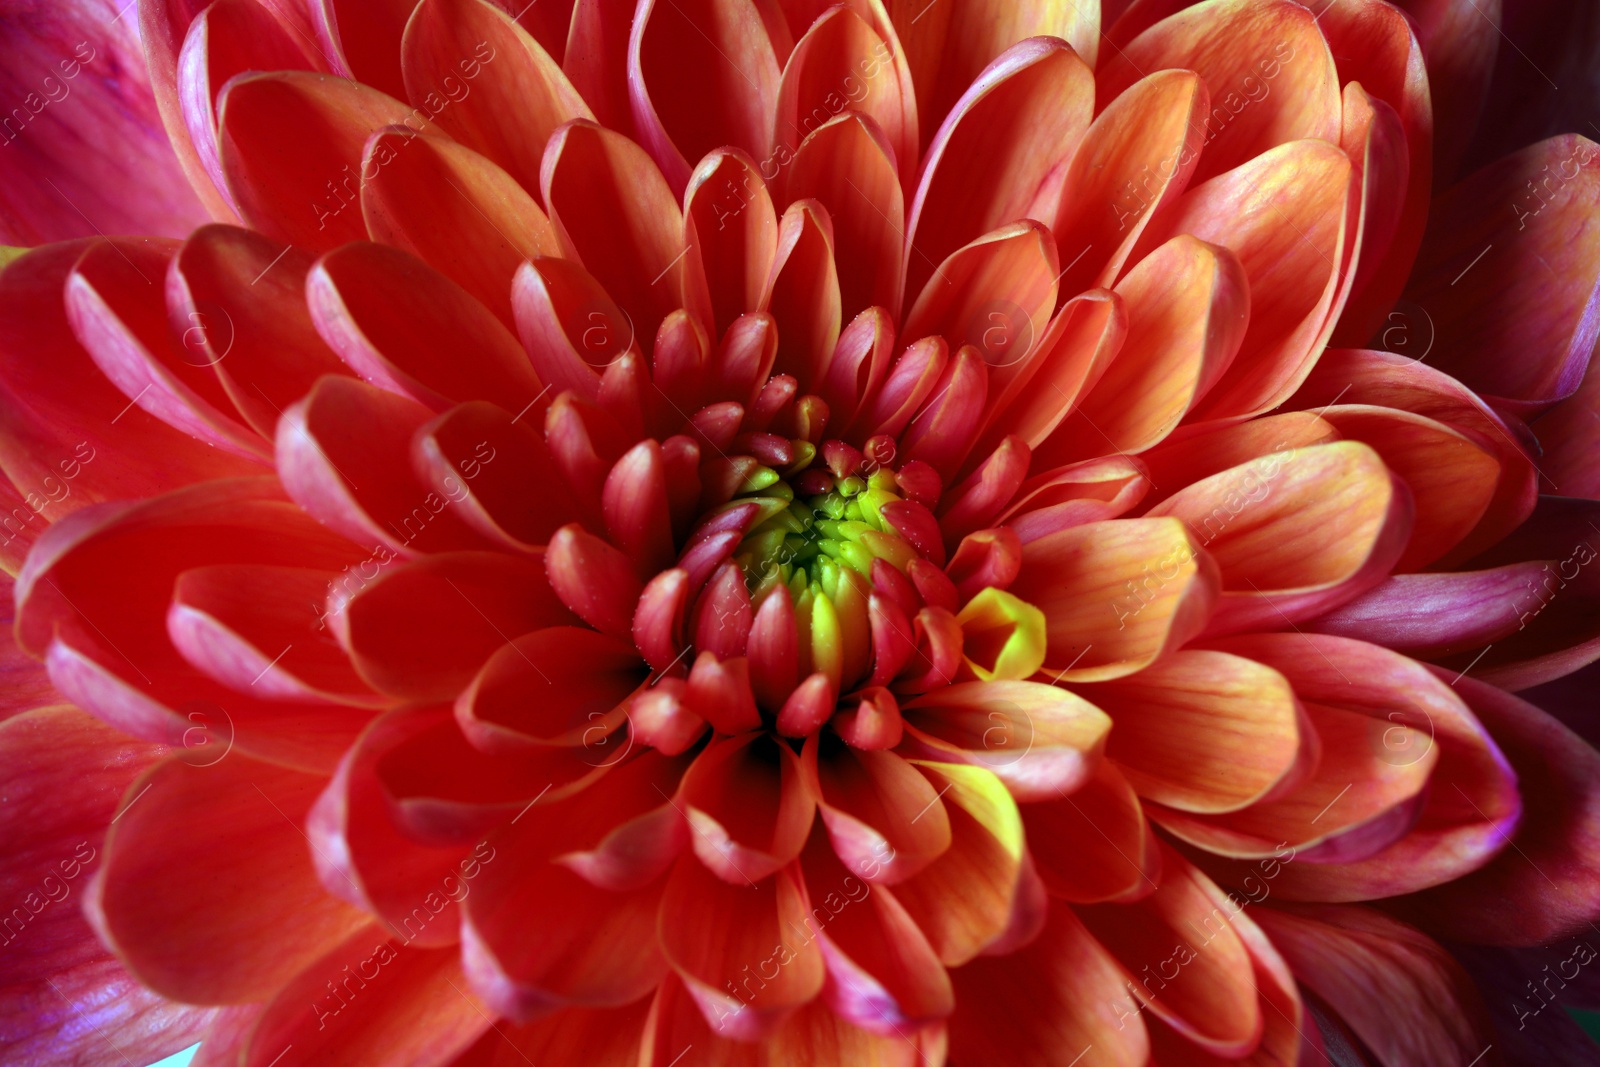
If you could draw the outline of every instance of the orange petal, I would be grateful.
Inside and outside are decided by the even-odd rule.
[[[1202,1067],[1223,1067],[1227,1064],[1243,1064],[1249,1067],[1275,1067],[1282,1064],[1305,1062],[1315,1055],[1325,1055],[1319,1025],[1326,1020],[1314,1017],[1302,997],[1294,972],[1263,930],[1244,911],[1233,912],[1229,921],[1250,956],[1264,1026],[1260,1044],[1244,1059],[1224,1058],[1188,1039],[1186,1035],[1160,1022],[1148,1018],[1153,1054],[1161,1063],[1193,1063]]]
[[[429,744],[444,731],[455,731],[447,709],[406,708],[379,715],[349,749],[304,821],[307,842],[323,888],[378,919],[390,934],[418,947],[454,946],[459,942],[460,901],[498,853],[486,839],[469,846],[425,844],[411,837],[395,819],[391,796],[376,771],[415,743]]]
[[[541,181],[544,202],[568,256],[580,261],[629,315],[641,340],[653,340],[661,321],[674,309],[687,308],[703,320],[709,318],[709,302],[703,270],[694,248],[685,244],[683,218],[676,199],[657,167],[640,147],[619,134],[585,121],[575,121],[560,128],[551,138],[543,159]]]
[[[210,366],[213,356],[188,343],[174,343],[162,294],[151,281],[165,273],[175,250],[169,242],[101,241],[86,249],[68,278],[65,289],[66,307],[73,332],[104,375],[132,401],[168,424],[231,454],[258,461],[264,457],[260,436],[241,422]],[[220,336],[231,327],[215,315],[212,320]],[[177,339],[195,341],[193,333]]]
[[[1308,373],[1332,328],[1331,315],[1336,313],[1350,280],[1343,268],[1354,229],[1350,217],[1351,164],[1341,149],[1321,140],[1302,140],[1280,145],[1192,189],[1143,238],[1151,245],[1173,233],[1186,233],[1231,250],[1243,265],[1250,291],[1250,325],[1236,359],[1196,411],[1193,419],[1260,414],[1285,399]],[[1280,4],[1303,13],[1298,5]]]
[[[407,25],[401,53],[407,95],[417,109],[433,119],[448,136],[496,163],[531,194],[540,195],[540,164],[552,133],[566,121],[594,118],[585,101],[544,47],[504,12],[480,0],[422,0]]]
[[[1228,425],[1219,425],[1184,433],[1140,456],[1140,462],[1148,469],[1152,489],[1174,492],[1211,476],[1271,454],[1295,450],[1340,439],[1337,431],[1313,412],[1286,412]]]
[[[1096,1062],[1118,1067],[1141,1067],[1148,1062],[1148,1034],[1115,960],[1066,906],[1054,906],[1042,936],[1031,945],[1007,957],[982,957],[953,972],[958,1007],[950,1023],[951,1045],[960,1062],[1016,1064],[1020,1067],[1067,1067],[1093,1049],[1100,1058]]]
[[[1104,713],[1078,696],[1052,686],[1026,681],[984,681],[960,683],[937,690],[904,704],[908,732],[938,759],[984,767],[1001,780],[1018,801],[1039,800],[1073,792],[1087,780],[1098,759],[1111,723]]]
[[[821,999],[848,1022],[884,1036],[914,1032],[921,1024],[948,1015],[953,1007],[953,995],[948,975],[920,930],[889,889],[882,885],[869,885],[851,874],[834,853],[825,835],[815,832],[801,862],[813,907],[802,929],[793,932],[818,942],[829,973]]]
[[[1430,418],[1378,407],[1342,405],[1322,410],[1321,415],[1347,439],[1365,442],[1377,450],[1390,470],[1403,479],[1415,498],[1415,522],[1408,547],[1393,568],[1397,573],[1420,570],[1454,549],[1480,524],[1493,500],[1501,475],[1500,463],[1491,448]]]
[[[670,874],[661,904],[658,935],[661,946],[713,1033],[744,1042],[766,1037],[820,992],[825,978],[823,958],[815,941],[801,940],[793,931],[803,930],[810,903],[797,867],[786,867],[757,883],[735,885],[719,878],[694,857],[683,856]],[[703,921],[709,913],[719,916],[716,924]]]
[[[1292,770],[1307,742],[1301,738],[1301,710],[1291,687],[1280,674],[1251,660],[1216,652],[1180,651],[1127,678],[1083,687],[1081,692],[1112,717],[1114,726],[1106,749],[1141,796],[1170,807],[1197,812],[1234,811],[1258,801]]]
[[[695,244],[705,267],[717,333],[720,337],[739,316],[758,306],[776,254],[778,237],[777,219],[768,186],[752,160],[738,149],[719,149],[700,161],[691,175],[685,195],[686,226],[692,227],[687,243]]]
[[[266,1004],[240,1059],[240,1067],[268,1067],[289,1048],[324,1062],[444,1063],[468,1047],[491,1025],[491,1017],[469,992],[456,948],[426,949],[405,946],[371,925],[356,932],[301,972]]]
[[[1115,287],[1128,317],[1128,331],[1122,345],[1095,386],[1051,438],[1038,448],[1039,463],[1046,466],[1110,452],[1140,452],[1165,438],[1231,365],[1250,320],[1250,288],[1239,260],[1227,250],[1185,235],[1174,238],[1139,261]]]
[[[413,5],[407,0],[376,0],[370,3],[359,0],[326,0],[309,8],[321,44],[332,53],[333,66],[337,73],[373,87],[397,98],[404,95],[399,58],[401,40]]]
[[[1262,1034],[1264,1019],[1256,993],[1251,959],[1231,920],[1240,907],[1201,872],[1169,849],[1164,851],[1163,876],[1154,893],[1134,903],[1079,905],[1073,908],[1088,929],[1117,961],[1144,1007],[1204,1050],[1232,1059],[1252,1050]]]
[[[52,682],[64,697],[130,734],[179,747],[195,736],[196,721],[204,723],[199,737],[232,742],[237,749],[285,765],[328,771],[369,715],[336,707],[269,702],[225,689],[193,669],[167,640],[165,619],[177,573],[193,567],[224,564],[294,564],[335,571],[360,557],[360,549],[316,524],[282,498],[282,488],[272,479],[208,481],[139,503],[111,505],[84,511],[50,527],[37,542],[16,582],[17,641],[30,655],[46,658]]]
[[[850,111],[816,129],[802,142],[787,173],[785,199],[794,200],[812,198],[826,206],[832,223],[843,317],[852,318],[866,307],[899,307],[904,233],[904,198],[894,164],[894,155],[885,134],[867,117]]]
[[[1138,519],[1086,524],[1059,531],[1023,546],[1022,569],[1009,591],[1044,611],[1048,621],[1046,670],[1067,681],[1106,679],[1133,673],[1194,637],[1207,623],[1221,583],[1216,564],[1180,523],[1170,519]]]
[[[851,1025],[819,999],[813,1000],[779,1025],[764,1041],[744,1040],[708,1021],[694,984],[670,975],[662,984],[651,1004],[642,1047],[627,1062],[627,1067],[671,1067],[674,1058],[684,1058],[691,1048],[719,1067],[854,1067],[865,1063],[874,1067],[918,1067],[943,1063],[943,1029],[925,1029],[908,1036],[883,1037]],[[753,949],[751,958],[771,967],[771,948]]]
[[[635,11],[628,66],[630,94],[641,141],[661,168],[673,190],[681,193],[689,176],[689,162],[727,144],[742,149],[755,158],[766,158],[780,79],[778,58],[753,0],[673,0],[663,5],[647,0]]]
[[[1319,704],[1307,697],[1305,707],[1308,735],[1314,732],[1319,758],[1312,774],[1287,791],[1237,811],[1213,816],[1177,814],[1152,806],[1151,817],[1180,838],[1223,855],[1258,857],[1285,843],[1305,852],[1325,844],[1314,856],[1330,862],[1364,859],[1404,836],[1426,798],[1424,793],[1439,753],[1424,733],[1405,726],[1389,726],[1359,711]],[[1391,750],[1421,751],[1416,759],[1394,759]]]
[[[778,325],[778,350],[775,372],[794,377],[801,392],[809,392],[826,372],[840,334],[842,309],[831,216],[819,201],[807,200],[792,203],[781,218],[774,264],[757,310],[770,313]]]
[[[319,333],[352,369],[375,385],[440,410],[456,399],[496,398],[517,411],[540,395],[543,386],[513,335],[465,289],[407,252],[361,241],[322,256],[307,279],[307,300]],[[411,294],[409,299],[395,300],[399,292]]]
[[[488,866],[463,901],[462,966],[491,1011],[523,1021],[561,1006],[616,1007],[635,1001],[655,988],[668,970],[655,937],[655,926],[664,882],[658,878],[652,885],[627,891],[613,891],[594,886],[567,867],[549,861],[549,828],[531,820],[494,840],[496,862]]]
[[[1098,8],[1062,0],[1020,6],[992,0],[940,9],[920,5],[913,0],[892,0],[888,5],[904,45],[921,109],[920,120],[925,139],[933,134],[952,109],[960,110],[958,99],[982,72],[1015,43],[1031,38],[1049,37],[1063,39],[1090,69],[1096,62],[1100,21]]]
[[[1316,704],[1368,717],[1366,741],[1346,718],[1345,751],[1334,758],[1361,760],[1367,772],[1386,777],[1420,763],[1436,760],[1425,800],[1409,833],[1373,856],[1351,862],[1295,862],[1273,846],[1287,840],[1281,834],[1251,849],[1256,856],[1271,853],[1284,863],[1274,865],[1270,891],[1284,899],[1346,901],[1391,896],[1450,881],[1484,864],[1501,846],[1521,812],[1514,775],[1503,756],[1451,687],[1423,666],[1386,650],[1343,638],[1281,634],[1231,638],[1215,643],[1219,648],[1263,662],[1288,678],[1309,711]],[[1346,804],[1356,800],[1359,783],[1315,822],[1315,829],[1340,821]],[[1242,864],[1212,866],[1234,883],[1250,871]],[[1322,807],[1356,777],[1347,773],[1328,789]],[[1361,757],[1388,766],[1379,770]]]
[[[512,283],[512,305],[520,338],[537,375],[557,393],[570,390],[580,399],[598,399],[601,374],[608,366],[628,353],[638,353],[640,345],[652,345],[655,337],[638,334],[634,316],[614,302],[593,275],[571,260],[554,257],[540,257],[519,267]]]
[[[1015,802],[1002,782],[988,770],[966,765],[913,761],[941,792],[952,830],[952,844],[930,866],[894,888],[896,896],[915,921],[946,966],[956,967],[967,963],[1006,932],[1024,860],[1022,823]]]
[[[1009,48],[972,83],[932,141],[909,216],[906,270],[906,294],[919,294],[945,257],[982,235],[1024,217],[1048,174],[1069,157],[1088,125],[1092,106],[1092,74],[1082,59],[1063,41],[1036,37]],[[994,15],[989,5],[982,4],[973,11]]]
[[[940,334],[954,346],[973,345],[988,366],[999,372],[1025,362],[1036,344],[1044,336],[1056,301],[1057,256],[1054,242],[1044,227],[1028,219],[989,232],[950,254],[928,280],[907,317],[903,331],[908,338]]]
[[[170,268],[167,285],[169,329],[177,331],[187,358],[209,364],[244,421],[270,439],[282,409],[304,395],[322,374],[346,374],[350,372],[315,332],[305,295],[305,281],[314,261],[303,249],[281,246],[257,233],[233,226],[209,225],[196,230],[181,247]]]
[[[1010,526],[1024,544],[1068,527],[1120,517],[1136,506],[1152,486],[1141,462],[1130,457],[1108,457],[1046,471],[1024,483],[1017,491],[1007,509],[997,520]]]
[[[363,925],[362,914],[327,893],[318,881],[299,826],[322,784],[321,778],[232,754],[210,766],[196,766],[181,756],[167,759],[130,786],[129,801],[108,834],[107,858],[96,877],[87,914],[145,984],[177,1000],[211,1003],[241,1003],[266,998],[322,954],[326,946]],[[164,832],[174,818],[183,819],[189,831],[179,836]],[[192,876],[200,868],[210,872],[203,881]]]
[[[510,304],[511,278],[521,261],[537,256],[558,254],[559,247],[546,216],[523,187],[491,161],[461,145],[436,137],[389,128],[374,135],[367,143],[361,190],[363,216],[372,239],[402,248],[452,278],[510,326],[514,325]]]
[[[591,745],[620,726],[626,717],[626,701],[642,684],[648,672],[632,646],[580,627],[553,627],[524,634],[496,650],[456,702],[456,719],[468,741],[485,753],[515,755],[549,746],[570,747]]]
[[[892,44],[879,35],[866,14],[846,5],[827,8],[803,33],[785,65],[777,94],[773,139],[776,147],[792,149],[846,109],[874,121],[888,144],[891,167],[897,163],[900,176],[914,177],[919,148],[916,100],[904,91]]]
[[[1132,787],[1113,761],[1101,760],[1088,780],[1074,793],[1020,806],[1031,856],[1051,896],[1082,903],[1134,900],[1155,890],[1161,871],[1161,855],[1155,837]]]
[[[1322,408],[1338,403],[1371,405],[1408,411],[1441,422],[1495,453],[1501,467],[1493,498],[1477,528],[1439,562],[1442,566],[1459,564],[1499,541],[1523,523],[1535,507],[1537,474],[1525,443],[1518,439],[1515,418],[1505,419],[1460,382],[1420,362],[1427,348],[1416,348],[1416,358],[1375,351],[1330,349],[1324,352],[1311,376],[1290,403],[1295,407]],[[1404,351],[1433,343],[1421,328],[1425,323],[1392,318],[1395,324],[1383,332],[1383,342]],[[1583,410],[1575,403],[1562,408],[1540,423],[1540,441],[1546,441],[1546,427],[1564,411]],[[1586,495],[1570,485],[1570,495]]]
[[[412,437],[428,420],[427,409],[404,397],[350,379],[329,376],[321,379],[310,395],[286,411],[278,426],[277,459],[279,475],[292,498],[309,512],[358,543],[383,547],[388,554],[408,557],[423,552],[486,548],[488,544],[451,512],[449,500],[419,480],[402,457],[409,457]]]
[[[635,10],[626,6],[616,7],[603,0],[576,0],[571,15],[567,49],[563,59],[563,69],[585,102],[594,109],[597,120],[606,126],[628,136],[636,134],[629,93],[630,36]]]
[[[1432,118],[1423,58],[1407,21],[1397,10],[1376,1],[1324,10],[1335,17],[1321,24],[1336,54],[1352,57],[1340,63],[1345,97],[1341,142],[1355,167],[1362,199],[1357,272],[1349,304],[1341,315],[1338,333],[1350,343],[1361,344],[1381,325],[1403,286],[1423,236],[1432,181]],[[1347,70],[1353,59],[1360,70]]]
[[[412,469],[439,493],[453,501],[462,520],[503,549],[529,556],[545,543],[577,508],[542,437],[532,428],[541,421],[525,407],[518,418],[489,403],[480,401],[458,406],[429,422],[412,442]]]
[[[1109,286],[1121,274],[1128,255],[1152,218],[1185,190],[1198,162],[1205,128],[1193,119],[1207,110],[1209,98],[1204,81],[1191,70],[1158,70],[1123,91],[1095,118],[1070,162],[1058,198],[1042,204],[1064,261],[1068,264],[1060,281],[1060,292],[1074,294],[1095,286]],[[1108,200],[1114,209],[1104,210]]]
[[[321,606],[341,574],[332,570],[258,565],[227,565],[187,569],[178,576],[166,622],[168,636],[188,661],[219,683],[241,691],[254,690],[260,699],[339,703],[372,706],[387,703],[364,684],[321,617]]]
[[[358,671],[380,690],[413,700],[453,699],[495,650],[515,635],[574,621],[551,591],[540,559],[528,560],[488,552],[441,554],[381,572],[373,563],[353,569],[342,577],[334,594],[340,610],[342,638]]]
[[[210,182],[226,197],[227,191],[218,154],[216,100],[229,78],[246,71],[323,70],[292,35],[292,31],[260,4],[249,0],[224,0],[201,11],[188,28],[177,64],[177,88],[189,139]],[[231,205],[218,216],[231,220],[236,217]],[[204,194],[216,195],[210,188]]]
[[[595,1008],[567,1007],[520,1026],[501,1022],[482,1044],[494,1054],[485,1062],[493,1067],[510,1067],[508,1060],[522,1061],[522,1057],[535,1064],[575,1062],[579,1061],[599,1067],[638,1067],[640,1041],[653,998],[641,998],[637,1003],[620,1008]],[[455,1062],[458,1067],[481,1067],[479,1060],[464,1058]]]
[[[1175,67],[1196,71],[1206,81],[1211,109],[1203,123],[1205,145],[1195,180],[1207,180],[1285,143],[1306,138],[1337,143],[1341,116],[1339,82],[1332,54],[1310,11],[1287,0],[1229,0],[1206,8],[1182,10],[1151,27],[1121,49],[1097,75],[1099,103],[1104,106],[1149,71]]]
[[[358,204],[363,152],[368,137],[380,127],[404,123],[410,114],[402,102],[361,84],[325,75],[297,72],[243,74],[226,86],[218,105],[220,154],[227,183],[245,224],[279,241],[322,252],[366,235]]]
[[[1067,301],[1029,355],[1013,366],[993,368],[992,376],[998,396],[989,407],[988,428],[973,454],[984,455],[1007,434],[1015,434],[1033,449],[1039,446],[1071,412],[1079,398],[1096,384],[1123,343],[1129,325],[1122,298],[1107,290],[1094,290]],[[1009,327],[1009,321],[998,323],[991,324]]]
[[[850,871],[871,884],[893,885],[923,870],[951,845],[950,819],[928,779],[894,752],[861,750],[824,740],[829,736],[819,732],[808,738],[803,753],[803,769],[812,779],[819,814],[837,855]]]
[[[1214,632],[1231,632],[1318,614],[1369,589],[1387,576],[1409,540],[1413,514],[1412,498],[1371,448],[1356,441],[1340,441],[1266,456],[1191,485],[1152,508],[1148,515],[1182,518],[1194,540],[1215,557],[1221,569],[1223,594],[1211,626]]]
[[[715,742],[698,757],[681,784],[678,801],[691,825],[695,853],[716,876],[731,884],[745,885],[765,879],[798,856],[810,833],[816,801],[802,771],[800,759],[787,745],[775,743],[764,734],[748,734]]]

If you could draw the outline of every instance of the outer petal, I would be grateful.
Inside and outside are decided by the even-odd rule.
[[[154,101],[134,16],[112,0],[97,1],[12,13],[0,38],[0,48],[9,58],[0,86],[7,109],[0,137],[6,147],[0,170],[0,244],[28,246],[98,233],[156,233],[177,236],[205,220],[205,213],[181,171]],[[171,85],[158,71],[155,82]],[[195,169],[197,184],[207,180]]]
[[[1328,907],[1260,910],[1254,914],[1301,981],[1336,1012],[1384,1067],[1424,1063],[1468,1062],[1484,1054],[1493,1041],[1478,994],[1458,963],[1442,948],[1412,928],[1366,908]]]
[[[1471,942],[1522,944],[1553,942],[1587,926],[1596,917],[1594,884],[1600,873],[1600,804],[1595,795],[1600,759],[1593,748],[1551,717],[1530,704],[1471,678],[1462,678],[1454,686],[1495,736],[1519,776],[1526,813],[1507,850],[1478,872],[1396,903],[1400,914],[1443,936]]]
[[[318,882],[300,825],[322,782],[321,777],[275,767],[235,754],[209,766],[195,766],[190,759],[174,756],[129,786],[128,802],[108,836],[106,861],[92,885],[87,912],[103,938],[119,952],[143,983],[181,1001],[237,1004],[266,998],[321,955],[329,941],[338,941],[362,925],[363,915],[331,895]],[[170,833],[176,822],[186,827],[183,834]]]
[[[1342,901],[1375,899],[1453,881],[1489,862],[1522,816],[1516,778],[1505,756],[1447,683],[1429,675],[1429,669],[1376,647],[1340,638],[1284,634],[1238,637],[1216,642],[1217,647],[1264,662],[1289,679],[1303,703],[1341,707],[1372,718],[1367,735],[1368,750],[1377,760],[1399,771],[1437,756],[1425,800],[1406,834],[1376,854],[1349,862],[1301,862],[1294,851],[1282,865],[1275,865],[1271,891],[1284,899]],[[1242,864],[1229,864],[1201,861],[1231,883],[1251,872]],[[1254,854],[1283,860],[1281,837],[1263,843]],[[1350,799],[1348,794],[1328,809],[1327,823],[1342,821],[1339,806]],[[1316,812],[1332,802],[1343,783],[1334,781]],[[1359,747],[1347,747],[1348,755],[1359,754]]]
[[[1339,87],[1332,54],[1311,13],[1299,5],[1280,0],[1227,0],[1185,10],[1163,20],[1117,51],[1097,76],[1099,105],[1104,106],[1146,72],[1168,68],[1192,69],[1201,75],[1209,90],[1211,112],[1204,117],[1205,147],[1196,177],[1204,181],[1286,142],[1307,138],[1338,142],[1340,113]]]
[[[455,948],[425,949],[402,946],[371,925],[357,931],[301,972],[268,1003],[253,1030],[240,1061],[241,1067],[268,1067],[290,1047],[303,1057],[359,1067],[444,1067],[493,1023],[491,1017],[469,993]]]
[[[67,276],[87,245],[69,242],[32,252],[12,262],[0,276],[0,441],[0,465],[22,499],[8,514],[4,534],[36,537],[44,526],[89,503],[151,496],[201,480],[259,473],[259,466],[224,454],[165,424],[134,404],[102,375],[70,330],[62,293]]]
[[[1437,199],[1407,298],[1425,309],[1438,331],[1435,363],[1479,392],[1523,415],[1536,414],[1577,390],[1600,331],[1600,226],[1591,208],[1600,194],[1600,146],[1584,137],[1569,135],[1540,142],[1471,175]],[[1535,358],[1509,361],[1499,357],[1511,345],[1520,346]]]
[[[85,1067],[146,1060],[174,1053],[201,1037],[214,1012],[169,1003],[138,984],[95,937],[79,907],[92,871],[103,854],[105,827],[121,814],[125,787],[165,751],[160,747],[132,740],[73,708],[44,708],[8,720],[0,729],[0,757],[7,803],[0,811],[0,831],[8,845],[0,885],[10,906],[3,923],[0,986],[7,990],[0,1016],[0,1057],[14,1063],[46,1063]]]

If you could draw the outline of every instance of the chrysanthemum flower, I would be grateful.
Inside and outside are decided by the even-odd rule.
[[[203,1065],[878,1065],[1495,1064],[1565,1040],[1600,906],[1600,755],[1516,692],[1572,675],[1600,655],[1595,387],[1577,394],[1600,328],[1600,146],[1570,134],[1537,143],[1456,181],[1499,43],[1497,5],[1266,0],[1011,3],[1004,0],[538,0],[215,0],[6,4],[0,236],[20,247],[0,278],[0,455],[15,606],[4,749],[4,1060],[20,1064],[141,1063],[200,1039]],[[1561,962],[1486,1008],[1463,964],[1438,942],[1553,946]],[[1477,969],[1518,961],[1474,948]]]

